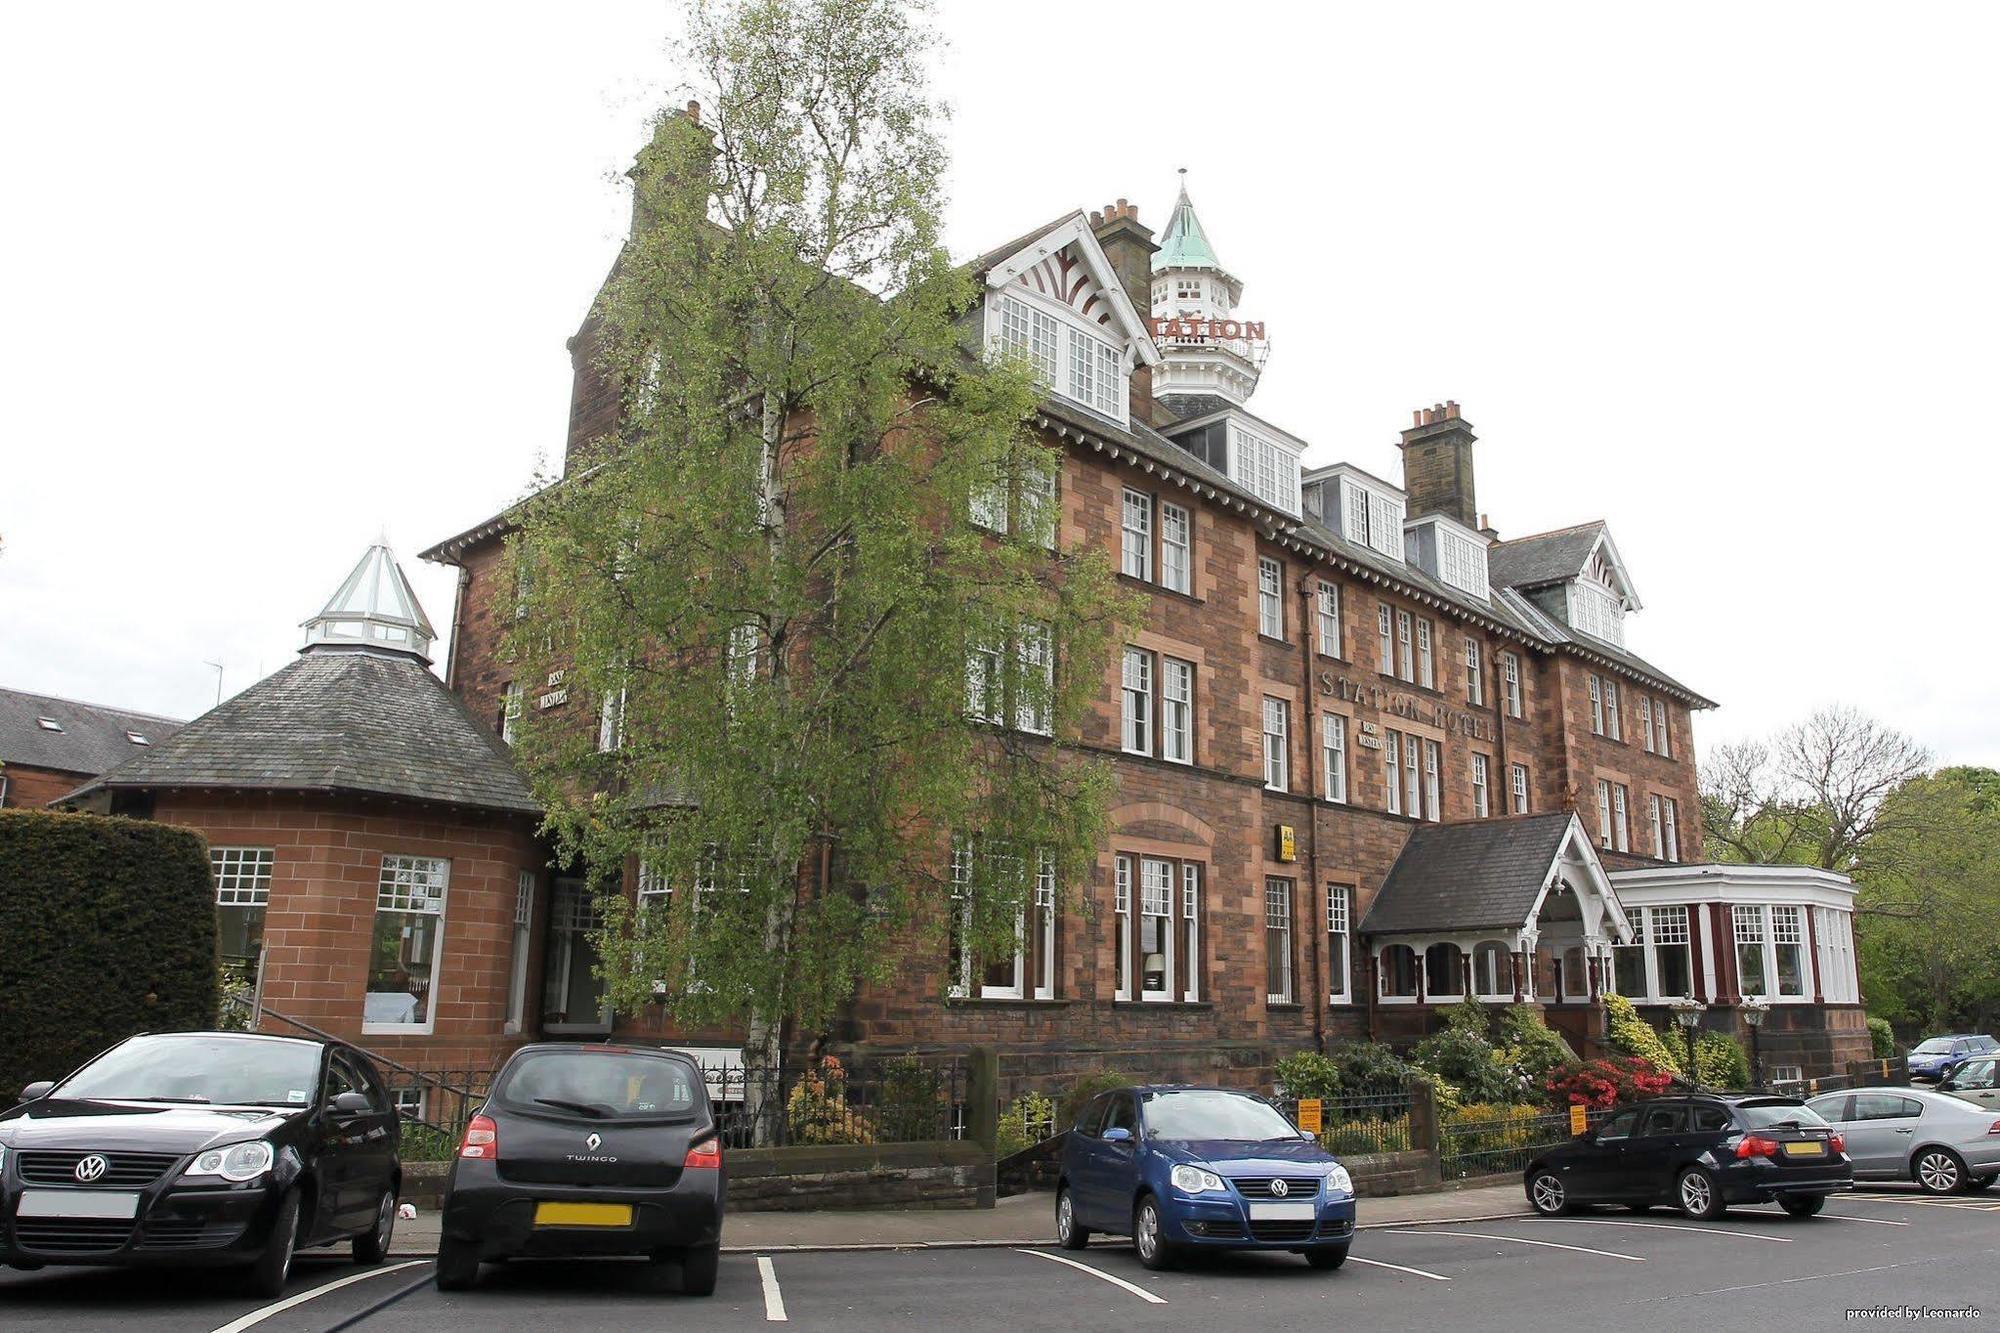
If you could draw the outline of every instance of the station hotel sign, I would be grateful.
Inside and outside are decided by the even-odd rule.
[[[1493,721],[1480,713],[1451,707],[1441,702],[1367,682],[1357,682],[1324,670],[1317,679],[1321,693],[1351,703],[1365,704],[1391,716],[1403,718],[1447,732],[1480,741],[1494,741],[1496,734]],[[1380,749],[1382,742],[1372,723],[1361,721],[1360,742],[1365,749]]]

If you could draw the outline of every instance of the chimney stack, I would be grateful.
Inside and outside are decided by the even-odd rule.
[[[1412,519],[1440,512],[1469,528],[1483,527],[1483,518],[1477,513],[1472,447],[1476,438],[1454,399],[1413,411],[1413,426],[1402,431],[1403,485],[1407,497],[1408,515]]]
[[[1137,207],[1120,198],[1089,214],[1089,221],[1096,238],[1139,317],[1143,320],[1151,314],[1151,258],[1158,249],[1150,230],[1139,223]],[[1151,368],[1141,364],[1133,375],[1131,409],[1136,420],[1150,421],[1153,390]]]

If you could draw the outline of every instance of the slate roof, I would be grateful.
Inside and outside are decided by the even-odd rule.
[[[1420,824],[1395,862],[1360,927],[1370,935],[1433,930],[1511,929],[1523,926],[1562,845],[1573,816],[1568,811],[1446,824]]]
[[[502,742],[414,656],[355,648],[318,647],[80,789],[73,797],[108,788],[206,788],[348,792],[399,797],[473,808],[539,815],[540,809]]]
[[[1492,544],[1488,552],[1489,579],[1496,586],[1532,588],[1573,579],[1582,570],[1594,545],[1605,529],[1605,524],[1600,520],[1563,529]]]
[[[184,724],[178,719],[0,688],[0,763],[88,775],[98,774],[146,749],[128,738],[128,732],[140,734],[158,745]],[[52,718],[62,729],[59,733],[40,726],[39,718]]]

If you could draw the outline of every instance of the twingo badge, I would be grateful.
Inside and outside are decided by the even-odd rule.
[[[1294,826],[1281,824],[1276,826],[1276,860],[1289,863],[1296,861],[1296,838]]]

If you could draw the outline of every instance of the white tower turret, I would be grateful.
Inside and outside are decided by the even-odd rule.
[[[1188,196],[1183,168],[1181,190],[1162,241],[1152,260],[1151,304],[1156,340],[1165,361],[1153,374],[1154,396],[1211,394],[1240,405],[1254,392],[1268,349],[1261,322],[1245,322],[1235,315],[1243,284],[1221,266]]]

